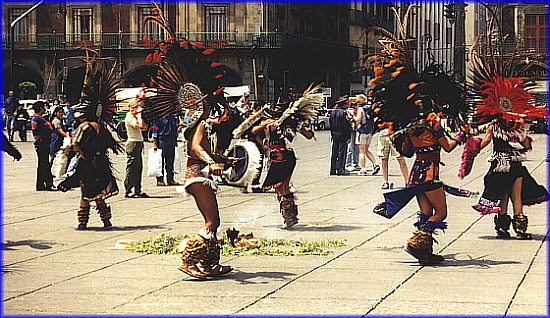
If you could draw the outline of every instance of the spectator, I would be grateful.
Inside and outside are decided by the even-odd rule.
[[[142,188],[141,182],[143,166],[142,154],[144,146],[143,137],[141,130],[147,128],[142,116],[142,99],[135,98],[129,101],[129,111],[126,116],[125,121],[125,125],[128,137],[126,145],[127,163],[126,170],[126,174],[124,182],[125,192],[125,197],[134,198],[144,198],[149,197],[146,193],[142,192],[141,186]]]
[[[176,185],[180,184],[174,180],[174,169],[173,171],[174,164],[175,152],[177,145],[177,128],[175,116],[171,114],[164,117],[152,123],[152,136],[154,140],[154,143],[153,147],[155,151],[160,148],[162,151],[162,155],[164,175],[157,178],[157,186]],[[166,184],[164,181],[164,177],[166,177]]]
[[[15,130],[17,130],[21,141],[26,143],[27,139],[27,124],[30,120],[30,116],[27,111],[28,110],[24,109],[22,104],[19,104],[17,110],[15,114]]]
[[[349,119],[352,127],[350,139],[350,143],[348,145],[347,155],[346,162],[346,171],[355,171],[360,170],[359,161],[359,150],[358,146],[355,141],[356,135],[357,124],[354,119],[357,113],[358,105],[355,98],[350,98],[350,107],[347,108],[348,119]]]
[[[377,151],[378,156],[381,160],[382,175],[384,181],[380,189],[390,189],[389,176],[389,160],[390,156],[398,161],[402,175],[404,179],[406,185],[408,178],[408,169],[407,164],[404,157],[396,150],[393,144],[390,139],[389,132],[389,128],[384,128],[379,132]]]
[[[337,101],[335,107],[332,111],[329,118],[330,124],[332,144],[330,171],[330,175],[346,175],[350,173],[344,169],[346,157],[347,144],[350,143],[351,129],[351,125],[349,121],[345,110],[348,100],[348,96],[341,96]]]
[[[367,97],[363,94],[359,94],[357,97],[358,111],[354,118],[354,119],[358,124],[356,142],[359,148],[359,162],[361,169],[358,175],[367,175],[366,163],[367,157],[371,163],[373,168],[372,175],[376,174],[380,171],[380,167],[376,162],[375,157],[369,149],[375,129],[375,127],[371,108],[372,102],[367,103]]]
[[[8,98],[4,102],[4,108],[6,119],[6,128],[8,132],[9,142],[13,142],[14,133],[15,119],[15,114],[17,110],[19,103],[19,99],[14,96],[14,91],[10,89],[8,93]]]
[[[75,131],[76,127],[76,120],[74,117],[74,110],[70,102],[66,102],[64,107],[63,105],[63,109],[64,113],[63,121],[66,128],[67,126],[67,131],[70,133]]]
[[[33,109],[35,113],[32,119],[32,129],[34,140],[34,147],[37,154],[38,160],[36,187],[36,191],[54,191],[58,190],[53,186],[53,177],[50,170],[49,157],[49,148],[51,139],[52,127],[51,123],[44,119],[43,116],[46,111],[46,107],[45,103],[40,101],[33,104]]]
[[[52,116],[52,124],[53,128],[51,136],[50,150],[49,152],[50,158],[49,162],[52,166],[53,161],[56,156],[56,154],[60,149],[63,144],[64,137],[69,137],[66,126],[63,124],[63,120],[64,112],[62,107],[58,106],[54,110]]]

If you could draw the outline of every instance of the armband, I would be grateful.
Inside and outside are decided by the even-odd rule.
[[[204,162],[208,164],[209,165],[217,163],[212,159],[212,158],[207,152],[203,150],[204,151],[200,151],[199,159]]]
[[[453,140],[458,143],[457,144],[461,145],[465,142],[466,138],[466,134],[465,133],[461,131],[452,138],[450,139]]]

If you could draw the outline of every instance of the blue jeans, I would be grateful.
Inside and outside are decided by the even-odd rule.
[[[351,140],[348,146],[346,162],[346,166],[358,166],[359,164],[359,150],[358,146],[355,141],[356,141],[356,131],[352,131],[351,134]]]
[[[174,181],[174,170],[175,148],[176,150],[175,144],[174,137],[170,137],[168,138],[163,136],[159,136],[158,141],[158,148],[162,149],[163,171],[163,176],[157,178],[157,182],[163,182],[164,176],[166,176],[166,182]]]
[[[13,141],[15,128],[15,115],[11,114],[9,114],[7,115],[6,128],[7,129],[9,136],[9,140],[12,141]]]

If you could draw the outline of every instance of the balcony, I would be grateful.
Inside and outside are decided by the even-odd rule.
[[[193,33],[177,33],[178,41],[188,40],[192,42],[200,42],[207,48],[220,50],[233,49],[289,49],[306,52],[320,52],[317,50],[339,51],[353,49],[351,46],[334,42],[274,32],[251,33],[237,32],[214,33],[204,32],[197,32]],[[159,40],[152,40],[152,35],[131,33],[112,33],[76,34],[65,34],[54,33],[50,34],[18,34],[16,39],[25,39],[25,41],[14,41],[14,50],[35,50],[40,51],[61,50],[65,49],[70,50],[79,49],[83,47],[107,50],[116,50],[139,49],[149,50],[158,44]],[[3,34],[2,50],[10,50],[10,38],[8,34]]]

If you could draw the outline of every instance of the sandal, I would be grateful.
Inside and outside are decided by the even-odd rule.
[[[224,265],[216,264],[211,269],[206,275],[208,277],[215,277],[224,275],[234,270],[234,268],[228,265]]]
[[[384,182],[382,186],[381,185],[381,189],[389,189],[389,183],[388,182]]]
[[[149,198],[150,196],[144,192],[141,192],[134,195],[138,196],[136,197],[145,198]]]
[[[125,198],[137,198],[140,196],[134,193],[126,193],[125,196]]]
[[[182,264],[177,268],[181,271],[190,276],[195,278],[204,279],[208,276],[205,272],[201,271],[199,267],[196,265],[192,265],[188,266],[184,264]]]

